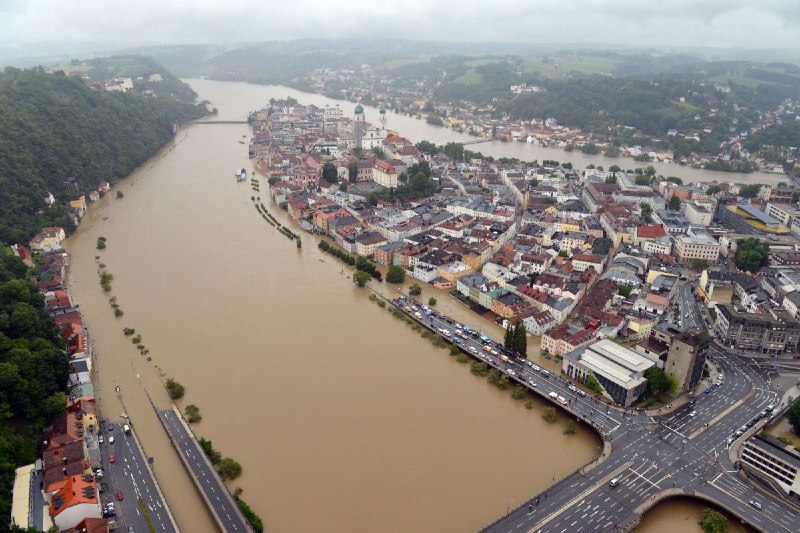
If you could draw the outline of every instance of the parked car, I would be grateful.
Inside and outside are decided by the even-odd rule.
[[[762,505],[758,502],[753,500],[749,500],[749,504],[755,508],[760,510],[762,509]]]
[[[121,489],[118,489],[116,492],[116,496],[117,500],[121,501],[125,498]]]

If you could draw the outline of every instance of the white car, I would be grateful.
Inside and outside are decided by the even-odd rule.
[[[474,346],[470,346],[469,349],[470,352],[474,354],[478,353],[477,352],[477,350]]]
[[[114,437],[112,436],[110,436],[108,440],[109,444],[113,444],[114,442]]]
[[[535,388],[538,385],[531,379],[528,380],[529,385],[530,385]]]
[[[516,375],[516,372],[512,369],[508,369],[507,372],[509,375],[514,376]]]
[[[689,414],[690,417],[695,417],[697,414],[697,412],[695,411],[691,411]]]
[[[569,384],[568,389],[573,392],[577,392],[579,390],[574,385],[570,385]]]
[[[540,367],[534,364],[532,364],[531,367],[534,371],[540,371],[541,369]]]

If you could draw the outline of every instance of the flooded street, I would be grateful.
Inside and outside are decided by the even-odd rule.
[[[263,178],[259,194],[233,178],[237,167],[251,168],[246,147],[237,142],[250,133],[245,124],[197,125],[181,130],[172,144],[117,187],[124,199],[109,194],[89,210],[76,234],[66,243],[72,256],[72,292],[85,317],[96,350],[101,406],[107,418],[128,411],[183,532],[216,531],[215,527],[158,422],[149,399],[159,408],[170,405],[160,380],[171,376],[187,388],[179,405],[198,404],[203,418],[194,431],[243,465],[244,474],[229,485],[243,489],[243,498],[261,515],[268,532],[340,531],[344,532],[475,531],[590,460],[598,451],[599,440],[583,426],[574,437],[562,434],[566,418],[550,426],[540,416],[543,403],[535,400],[532,411],[480,378],[369,300],[369,291],[352,286],[349,269],[316,248],[317,239],[303,232],[301,249],[261,219],[250,196],[269,197]],[[220,109],[219,120],[241,118],[273,97],[293,96],[308,104],[331,102],[282,88],[193,80],[194,89]],[[442,291],[427,286],[422,297],[436,296],[441,310],[500,340],[502,332]],[[684,526],[683,518],[658,508],[645,518],[649,531],[673,531]],[[148,361],[121,331],[133,327],[150,353]],[[99,262],[114,276],[111,293],[103,293],[98,280]],[[116,319],[108,301],[113,295],[125,315]],[[267,201],[267,208],[283,223],[286,214]],[[390,119],[390,125],[412,139],[414,134]],[[94,249],[99,236],[107,237],[106,250]],[[531,338],[528,351],[534,359],[539,349]],[[381,293],[391,297],[395,288],[375,286]],[[407,117],[399,117],[431,130],[437,129]]]

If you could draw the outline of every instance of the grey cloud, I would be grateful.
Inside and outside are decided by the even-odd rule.
[[[509,41],[529,43],[601,43],[653,46],[706,46],[750,48],[800,48],[800,0],[569,0],[558,2],[539,0],[399,0],[384,2],[360,0],[136,0],[68,0],[0,0],[0,47],[22,47],[51,42],[70,43],[99,43],[120,47],[143,44],[235,42],[324,37],[339,38],[371,37],[377,39],[410,39],[453,41]]]

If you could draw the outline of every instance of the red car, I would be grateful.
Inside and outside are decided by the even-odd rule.
[[[122,491],[118,489],[116,492],[116,496],[117,500],[122,501],[124,498],[123,492]]]
[[[109,462],[111,463],[115,463],[115,455],[113,454],[109,454]]]

